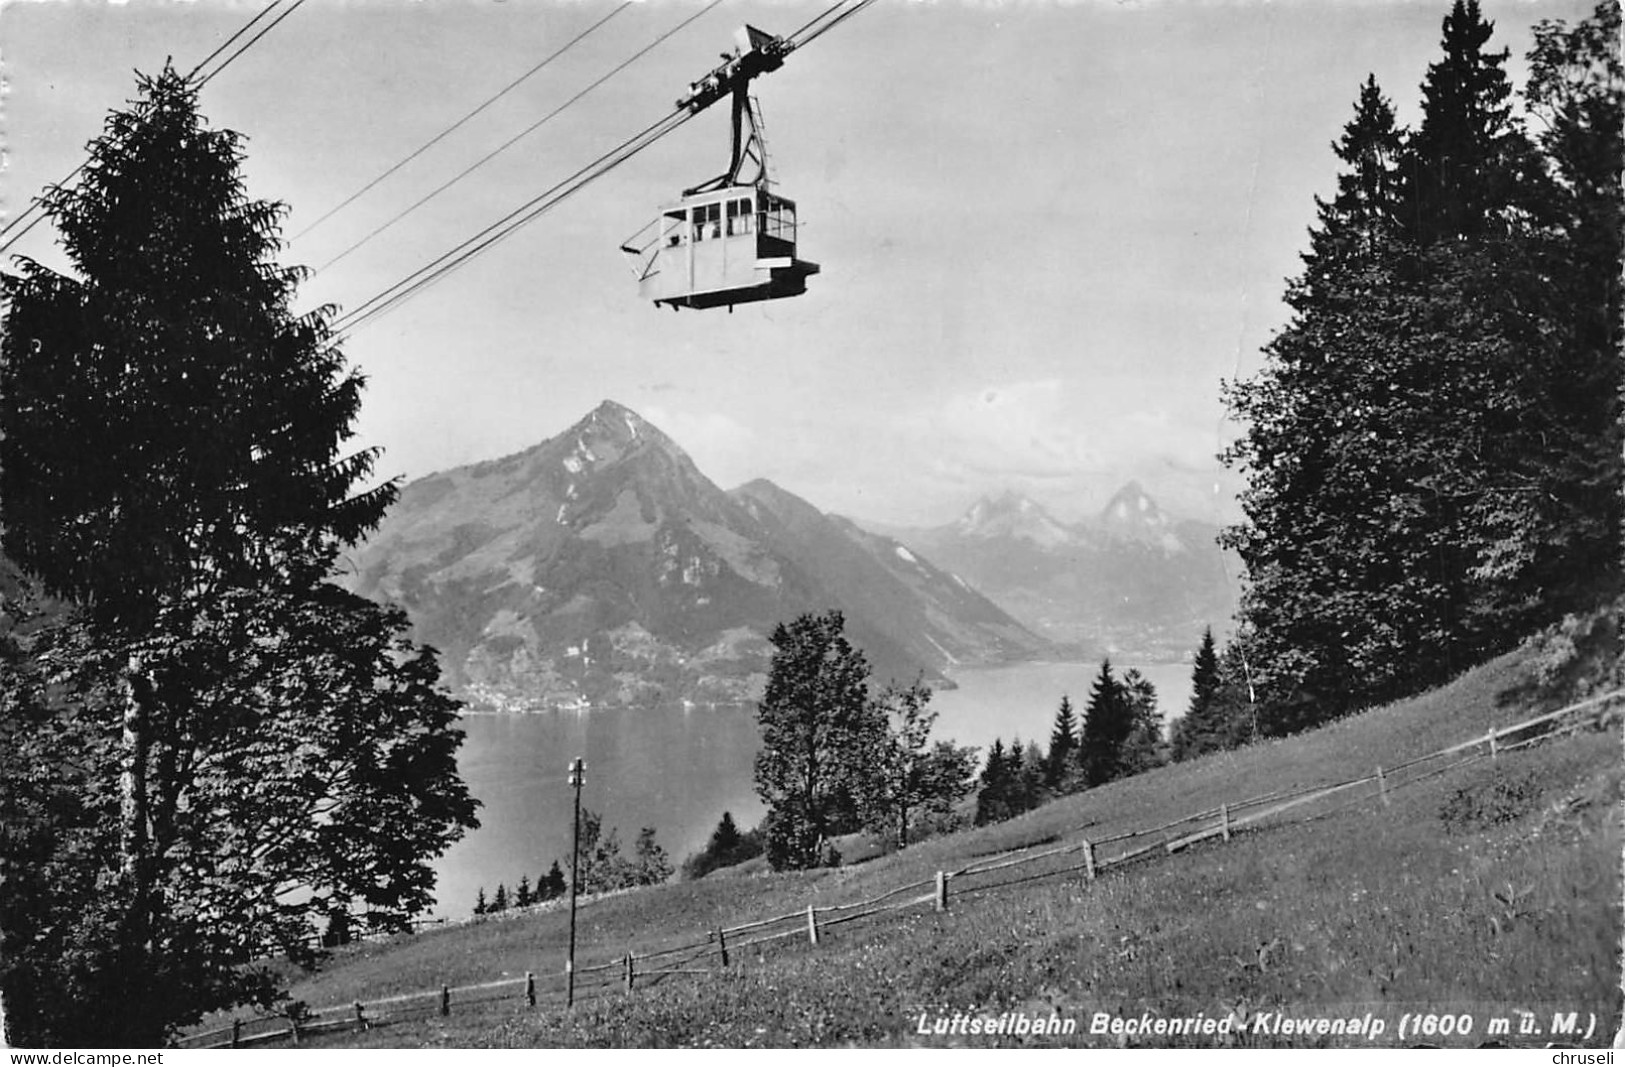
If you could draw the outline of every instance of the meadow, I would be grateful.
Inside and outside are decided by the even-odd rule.
[[[726,969],[714,948],[691,952],[681,974],[647,975],[628,993],[615,962],[705,940],[717,927],[868,898],[1024,845],[1050,848],[1152,826],[1251,797],[1356,778],[1549,710],[1530,686],[1526,652],[1481,666],[1443,688],[1297,736],[1178,764],[1059,800],[1009,822],[937,838],[833,870],[774,874],[752,867],[595,900],[579,911],[578,1000],[567,1010],[559,993],[568,932],[563,909],[519,913],[340,951],[321,972],[298,979],[292,996],[317,1010],[423,991],[510,980],[487,996],[459,993],[444,1016],[435,997],[401,1000],[369,1030],[306,1038],[325,1047],[1060,1045],[1607,1045],[1620,1027],[1622,778],[1618,717],[1466,764],[1389,775],[1387,801],[1366,785],[1171,854],[1158,847],[1114,867],[1133,839],[1099,849],[1100,877],[1089,880],[1074,856],[951,880],[946,912],[925,904],[823,929],[815,947],[802,935],[733,951]],[[1168,1033],[1157,1020],[1233,1020],[1226,1033]],[[1067,1023],[1070,1033],[1013,1033],[1016,1018]],[[539,1004],[529,1007],[514,981],[535,972]],[[1325,1018],[1337,1033],[1289,1032]],[[989,1020],[993,1034],[970,1032],[969,1020]]]

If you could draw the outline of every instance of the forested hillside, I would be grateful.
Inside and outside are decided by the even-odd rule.
[[[1224,385],[1231,413],[1246,429],[1224,460],[1245,475],[1244,520],[1224,535],[1247,566],[1239,631],[1228,656],[1232,684],[1252,689],[1262,732],[1281,734],[1438,683],[1544,626],[1618,593],[1621,549],[1620,288],[1622,75],[1618,7],[1605,2],[1581,25],[1546,22],[1537,28],[1521,99],[1476,0],[1457,0],[1443,23],[1442,54],[1426,71],[1417,128],[1404,129],[1374,77],[1364,82],[1335,151],[1343,166],[1332,198],[1321,201],[1301,272],[1285,293],[1293,318],[1270,342],[1260,374]]]

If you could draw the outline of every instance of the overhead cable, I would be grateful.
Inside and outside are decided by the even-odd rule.
[[[303,237],[471,120],[595,31],[632,4],[634,0],[624,0],[621,4],[485,101],[373,179],[313,222],[292,239],[297,240]]]
[[[406,276],[357,307],[334,320],[332,328],[335,335],[348,333],[412,297],[548,211],[588,184],[679,128],[695,115],[678,108],[636,135],[512,211],[462,243]]]
[[[197,77],[200,71],[259,21],[277,7],[284,0],[274,0],[270,3],[193,68],[186,76],[186,80],[190,81]]]
[[[321,273],[356,251],[453,186],[576,103],[594,90],[718,5],[723,0],[711,0],[706,6],[663,33],[654,40],[535,122],[403,210],[387,220],[318,268],[315,273]]]
[[[465,241],[391,285],[356,308],[337,317],[331,325],[334,338],[342,337],[416,296],[474,258],[527,225],[582,188],[677,129],[697,114],[681,106],[649,127],[514,210]],[[804,46],[876,1],[862,0],[846,9],[842,0],[798,30],[799,39],[786,39],[792,48]],[[715,0],[699,13],[703,14],[721,0]],[[676,32],[697,14],[670,32]]]
[[[844,10],[813,30],[804,34],[800,30],[789,39],[792,45],[797,48],[805,46],[846,20],[859,13],[875,2],[875,0],[859,0],[856,4]],[[832,8],[813,22],[817,22],[834,12]]]
[[[201,88],[205,85],[283,21],[293,14],[307,0],[294,0],[293,4],[268,25],[223,61],[213,70],[197,81],[197,87]]]
[[[284,0],[273,0],[268,5],[234,33],[188,73],[185,79],[200,88],[222,71],[303,4],[306,0],[296,0],[291,7],[200,80],[196,80],[200,71],[280,4]],[[33,229],[45,216],[41,211],[42,197],[33,197],[26,208],[0,230],[0,238],[28,220],[23,228],[0,244],[0,253],[7,252]],[[80,175],[88,164],[88,160],[81,163],[65,178],[54,184],[53,188],[65,188]]]

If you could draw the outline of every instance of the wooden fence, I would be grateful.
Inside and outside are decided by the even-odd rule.
[[[707,931],[703,938],[644,954],[627,953],[574,971],[576,999],[632,992],[675,976],[714,974],[732,965],[734,955],[742,950],[804,939],[813,947],[833,927],[926,906],[945,913],[953,897],[993,891],[1041,879],[1081,873],[1087,883],[1106,871],[1157,855],[1171,855],[1200,842],[1231,837],[1333,797],[1342,802],[1290,822],[1314,821],[1370,801],[1386,805],[1394,792],[1455,769],[1585,727],[1625,693],[1615,690],[1422,756],[1345,781],[1271,792],[1203,810],[1157,826],[1059,843],[1057,839],[979,858],[954,871],[938,870],[933,877],[902,885],[859,901],[817,906]],[[564,1002],[567,973],[526,974],[456,988],[448,986],[278,1016],[264,1015],[182,1038],[182,1048],[244,1047],[284,1040],[297,1044],[315,1034],[365,1029],[384,1022],[521,999],[532,1008],[541,1000]],[[975,881],[998,872],[1011,872],[993,881]],[[1109,856],[1102,853],[1104,846],[1118,846]]]

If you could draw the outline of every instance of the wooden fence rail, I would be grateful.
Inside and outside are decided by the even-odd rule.
[[[1391,766],[1341,782],[1280,790],[1188,815],[1157,826],[1090,838],[1034,852],[1041,845],[1026,845],[978,859],[955,871],[939,871],[931,878],[908,883],[859,901],[808,907],[769,918],[711,929],[706,938],[637,955],[629,949],[615,959],[576,969],[576,976],[603,976],[578,986],[577,995],[602,995],[615,986],[631,993],[640,978],[647,984],[667,975],[711,975],[730,965],[730,952],[800,937],[817,946],[822,930],[925,905],[946,912],[953,883],[1081,852],[1083,861],[989,883],[959,887],[953,895],[983,893],[1031,881],[1082,872],[1089,883],[1101,873],[1153,854],[1172,854],[1213,838],[1225,840],[1283,814],[1368,784],[1376,787],[1300,821],[1315,821],[1367,802],[1389,803],[1392,793],[1467,765],[1583,728],[1588,720],[1578,719],[1531,737],[1507,741],[1533,729],[1621,699],[1625,690],[1615,690]],[[468,985],[419,991],[315,1009],[293,1017],[267,1016],[184,1037],[190,1048],[240,1047],[324,1033],[363,1029],[384,1023],[413,1001],[448,1015],[452,1008],[524,997],[530,1007],[538,1003],[537,973]],[[1211,825],[1104,857],[1099,846],[1142,838],[1204,821]],[[1469,754],[1417,774],[1401,776],[1401,772],[1460,753]],[[518,986],[518,991],[508,996],[473,998],[469,995]],[[741,939],[737,935],[788,924],[788,928]],[[287,1027],[244,1034],[245,1024]],[[546,975],[560,986],[547,991],[562,996],[563,973]],[[932,891],[899,901],[891,899],[928,886]],[[656,967],[650,962],[684,953],[691,955]],[[685,966],[706,958],[716,958],[717,967]],[[1269,805],[1238,818],[1237,811]],[[319,1016],[341,1013],[342,1017],[324,1021]]]

